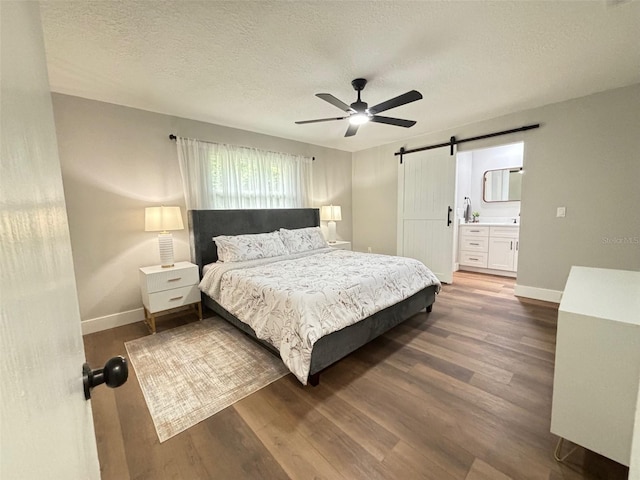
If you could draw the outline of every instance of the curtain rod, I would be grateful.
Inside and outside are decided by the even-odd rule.
[[[437,148],[450,147],[450,155],[453,155],[454,151],[454,145],[484,139],[519,132],[535,129],[540,127],[540,124],[532,124],[517,128],[473,137],[465,139],[456,139],[455,136],[450,137],[450,141],[418,148],[406,150],[402,147],[399,151],[394,153],[395,156],[400,156],[400,163],[403,163],[403,155]]]
[[[177,140],[177,136],[174,134],[170,134],[169,137],[170,140]],[[312,161],[315,161],[315,156],[310,158],[312,158]],[[246,147],[244,148],[248,148],[250,147]]]

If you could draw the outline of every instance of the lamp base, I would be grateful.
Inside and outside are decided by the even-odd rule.
[[[329,221],[328,224],[328,243],[336,243],[336,222],[334,221]]]
[[[160,259],[162,268],[174,267],[173,237],[171,233],[163,232],[158,235],[159,250],[160,254]]]

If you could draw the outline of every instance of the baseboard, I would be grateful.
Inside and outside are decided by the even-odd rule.
[[[517,296],[535,299],[555,303],[560,303],[562,296],[562,291],[553,290],[535,287],[520,285],[516,284],[514,288],[514,294]]]
[[[139,308],[132,310],[118,313],[101,317],[85,320],[81,322],[82,334],[85,335],[137,322],[144,320],[144,312],[143,308]]]
[[[464,266],[460,267],[459,271],[468,271],[472,272],[485,274],[515,278],[517,277],[517,273],[511,271],[499,270],[486,268],[476,267],[464,265]]]

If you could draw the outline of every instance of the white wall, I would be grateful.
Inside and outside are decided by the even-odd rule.
[[[397,158],[394,154],[402,146],[408,149],[442,142],[454,135],[460,139],[535,123],[541,123],[540,129],[464,144],[467,149],[476,149],[524,140],[524,171],[522,190],[518,286],[531,287],[527,294],[558,294],[564,287],[571,265],[626,269],[640,269],[640,130],[640,85],[634,85],[427,135],[414,138],[404,143],[397,143],[353,153],[353,249],[364,250],[371,244],[375,251],[392,254],[396,252],[397,198]],[[567,207],[566,219],[555,218],[557,206]]]
[[[343,221],[338,222],[337,231],[339,239],[351,239],[351,153],[191,120],[59,94],[52,94],[53,104],[70,229],[81,316],[85,333],[143,319],[138,279],[138,267],[159,264],[157,234],[144,231],[144,207],[163,204],[181,206],[186,227],[186,213],[175,143],[168,138],[170,133],[202,140],[234,144],[316,157],[313,166],[314,207],[332,203],[342,207]],[[188,231],[174,232],[175,261],[189,260]]]
[[[473,167],[472,163],[473,155],[470,151],[468,152],[459,152],[456,157],[457,164],[456,177],[456,205],[457,209],[456,214],[456,221],[460,220],[464,221],[465,215],[465,197],[469,197],[472,202],[472,207],[471,211],[473,212],[473,208],[480,200],[471,198],[472,171]]]

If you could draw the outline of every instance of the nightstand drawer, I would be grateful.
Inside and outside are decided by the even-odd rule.
[[[141,287],[143,291],[150,294],[180,287],[195,285],[199,283],[199,275],[197,266],[191,265],[186,267],[158,270],[151,272],[146,271],[141,273]]]
[[[460,258],[459,263],[462,265],[474,266],[478,267],[487,268],[488,262],[487,253],[483,252],[468,252],[464,251],[460,253]]]
[[[147,299],[142,299],[148,301],[148,305],[144,302],[145,306],[150,313],[154,313],[190,304],[201,301],[201,296],[200,291],[196,285],[187,286],[149,294]]]

